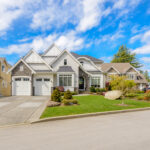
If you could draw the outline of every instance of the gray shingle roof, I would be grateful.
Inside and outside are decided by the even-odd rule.
[[[85,57],[89,59],[94,62],[99,62],[103,63],[103,61],[101,60],[88,55],[80,55],[73,52],[70,53],[76,58],[83,57]]]
[[[57,72],[74,72],[71,66],[60,66]]]

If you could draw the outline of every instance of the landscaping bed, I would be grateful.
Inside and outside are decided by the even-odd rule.
[[[136,100],[124,99],[124,104],[126,104],[126,106],[124,106],[118,105],[122,103],[122,101],[120,100],[110,100],[106,99],[102,96],[98,95],[90,95],[86,96],[74,96],[74,98],[78,101],[79,105],[63,106],[51,107],[47,107],[43,113],[41,117],[42,118],[52,117],[59,116],[72,115],[77,114],[92,113],[97,112],[112,111],[117,110],[130,109],[139,108],[150,107],[150,102],[146,101],[140,101]]]

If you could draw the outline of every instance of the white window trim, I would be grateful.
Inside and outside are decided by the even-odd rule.
[[[99,78],[100,78],[99,86],[101,86],[97,88],[103,88],[101,82],[103,80],[102,76],[96,75],[94,75],[90,77],[90,88],[92,85],[91,86],[92,82],[92,78],[96,77]]]
[[[64,87],[68,88],[66,87],[70,88],[68,87],[74,87],[74,73],[58,73],[57,76],[57,86],[61,86],[59,84],[59,76],[62,75],[72,75],[72,85],[70,86],[62,86]]]

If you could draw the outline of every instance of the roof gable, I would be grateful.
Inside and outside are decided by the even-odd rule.
[[[61,52],[61,50],[54,44],[52,44],[44,53],[42,56],[58,56]]]
[[[33,50],[32,50],[23,58],[25,62],[30,64],[30,63],[34,64],[33,63],[37,64],[35,63],[41,64],[39,63],[44,64],[48,67],[48,68],[52,70],[53,69],[49,66],[51,65],[48,65],[45,61],[44,59],[43,61],[43,58]]]

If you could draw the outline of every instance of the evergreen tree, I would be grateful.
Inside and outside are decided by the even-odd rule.
[[[143,73],[147,81],[150,81],[150,78],[147,70]]]
[[[111,62],[112,63],[130,63],[133,67],[138,68],[140,68],[142,65],[138,62],[136,58],[136,54],[135,53],[131,53],[131,52],[126,46],[122,45],[121,47],[120,45],[119,52],[118,50],[117,54],[115,54]]]

